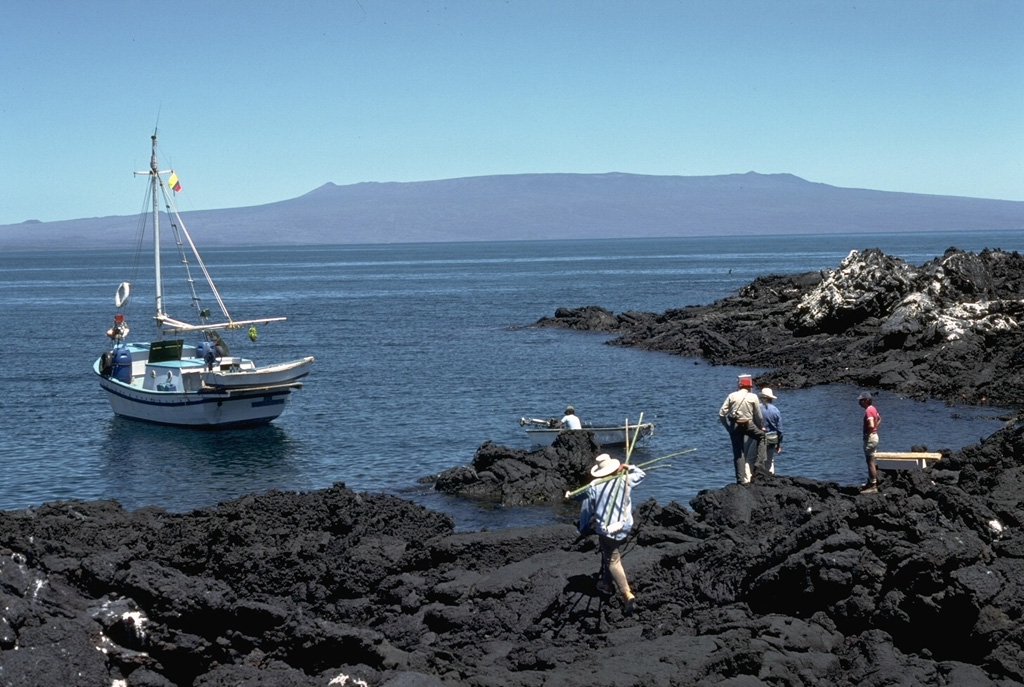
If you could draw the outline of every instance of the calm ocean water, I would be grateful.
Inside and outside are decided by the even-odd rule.
[[[89,367],[105,346],[115,290],[133,256],[120,251],[0,253],[0,315],[3,320],[0,410],[0,510],[17,509],[59,499],[115,499],[129,510],[150,504],[181,512],[252,492],[317,489],[340,481],[357,490],[391,492],[452,514],[463,529],[542,522],[556,515],[546,508],[490,510],[430,493],[417,479],[469,461],[484,440],[521,448],[530,446],[517,418],[556,416],[570,403],[584,420],[652,420],[658,427],[637,461],[691,448],[698,450],[651,474],[636,497],[686,503],[702,489],[722,487],[733,479],[728,442],[716,412],[741,370],[683,358],[608,347],[602,335],[522,328],[562,306],[600,305],[616,312],[630,309],[656,311],[723,298],[763,273],[781,274],[835,267],[850,250],[878,247],[917,266],[953,246],[971,251],[988,247],[1024,251],[1024,235],[991,233],[616,240],[266,248],[204,251],[204,257],[234,318],[285,315],[289,321],[263,326],[255,344],[242,335],[230,341],[233,351],[266,363],[313,354],[317,359],[312,373],[277,422],[261,429],[205,432],[148,425],[114,417]],[[864,481],[857,388],[830,386],[778,392],[786,437],[777,472],[854,485]],[[876,402],[883,416],[882,450],[907,450],[915,444],[954,449],[977,441],[999,427],[998,411],[915,402],[882,392]],[[133,284],[135,335],[145,331],[148,287],[140,280]],[[168,295],[170,313],[186,315],[184,300]],[[165,282],[174,282],[173,264],[165,261]]]

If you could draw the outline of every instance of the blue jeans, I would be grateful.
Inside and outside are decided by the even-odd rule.
[[[739,485],[749,483],[758,451],[752,449],[748,452],[744,444],[748,438],[759,445],[764,439],[764,432],[751,423],[745,429],[734,425],[729,430],[733,453],[736,481]]]

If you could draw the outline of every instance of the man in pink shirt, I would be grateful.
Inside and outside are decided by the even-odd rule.
[[[862,392],[858,399],[859,404],[865,411],[863,419],[863,448],[868,470],[868,482],[860,488],[862,492],[876,492],[878,487],[877,470],[875,460],[875,451],[879,442],[878,429],[881,419],[877,410],[873,405],[873,400],[871,394],[867,392]]]

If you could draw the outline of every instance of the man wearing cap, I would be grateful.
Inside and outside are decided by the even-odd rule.
[[[573,406],[569,405],[565,410],[565,415],[561,418],[559,426],[566,429],[577,430],[581,430],[581,422],[578,416],[575,415]]]
[[[592,483],[582,495],[579,530],[582,534],[591,531],[598,533],[602,559],[601,578],[597,585],[598,592],[608,595],[612,594],[616,585],[624,600],[624,612],[630,614],[634,611],[635,597],[631,590],[621,562],[620,546],[624,543],[633,525],[631,490],[642,482],[645,476],[644,470],[630,464],[624,465],[607,454],[600,454],[595,459],[595,464],[591,469]]]
[[[744,450],[744,442],[748,439],[760,443],[764,437],[764,422],[757,396],[751,390],[752,381],[750,375],[738,375],[737,390],[729,394],[721,407],[719,415],[720,421],[729,433],[732,446],[736,480],[738,484],[749,484],[753,472],[751,463]],[[756,460],[756,452],[752,451],[754,456]]]
[[[865,411],[863,419],[862,431],[863,435],[863,448],[868,471],[868,482],[862,486],[861,491],[868,492],[877,491],[878,480],[875,459],[875,452],[879,441],[878,428],[881,420],[880,415],[874,406],[871,394],[863,391],[858,398],[858,403]]]
[[[762,416],[764,420],[765,441],[759,443],[758,463],[774,474],[774,455],[781,452],[781,447],[783,435],[781,429],[781,415],[779,409],[771,402],[777,399],[770,387],[763,387],[760,391]]]

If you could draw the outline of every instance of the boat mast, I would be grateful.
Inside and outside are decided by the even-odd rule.
[[[208,332],[220,329],[234,329],[244,325],[284,321],[286,317],[275,317],[236,321],[232,320],[208,271],[178,213],[171,198],[162,184],[160,174],[173,174],[173,170],[159,170],[156,148],[157,132],[154,128],[150,166],[149,171],[135,171],[135,175],[148,175],[150,179],[152,199],[155,282],[154,284],[156,313],[155,318],[160,339],[166,335],[197,331]],[[179,248],[183,246],[178,234],[179,230],[184,237],[206,279],[207,283],[227,322],[219,323],[206,323],[209,313],[200,312],[201,325],[191,325],[168,317],[163,310],[159,216],[159,199],[162,195],[166,203],[170,227],[175,235]],[[193,286],[191,286],[193,303],[198,303],[199,299]],[[182,262],[188,272],[188,264],[182,249]],[[193,284],[190,272],[188,277],[189,285]]]
[[[149,171],[136,171],[134,175],[148,175],[150,180],[152,200],[155,280],[155,307],[156,311],[155,318],[161,339],[163,335],[162,324],[164,317],[162,301],[162,290],[159,219],[159,206],[160,172],[158,168],[158,162],[156,148],[157,134],[155,129],[151,137],[152,149]]]
[[[162,302],[162,291],[159,220],[159,206],[158,202],[160,181],[156,148],[156,131],[152,136],[152,149],[150,169],[150,178],[153,208],[154,263],[155,271],[155,297],[156,315],[158,319],[163,315]]]

